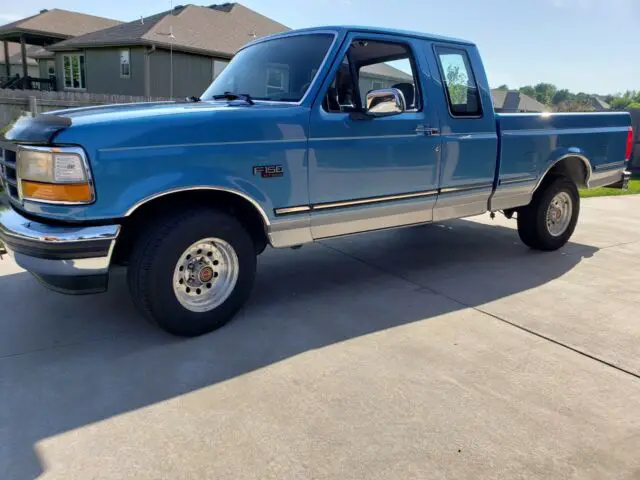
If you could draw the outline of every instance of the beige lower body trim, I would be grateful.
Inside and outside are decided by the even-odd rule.
[[[624,172],[624,166],[620,166],[620,168],[618,168],[602,171],[594,171],[591,176],[589,182],[589,188],[594,188],[606,186],[611,185],[621,180],[623,176]]]
[[[433,221],[441,221],[449,219],[468,217],[482,214],[487,212],[488,203],[492,190],[491,186],[480,188],[463,190],[440,194],[437,200],[433,213]]]
[[[319,211],[311,216],[311,234],[314,239],[319,239],[377,230],[431,222],[433,218],[433,208],[437,198],[434,196],[381,204],[367,205],[355,207],[348,210],[340,210],[323,212]]]
[[[489,210],[492,211],[503,210],[528,205],[531,201],[536,183],[535,179],[523,182],[500,185],[491,197],[489,203]]]
[[[268,233],[270,244],[275,248],[283,248],[296,246],[312,242],[313,238],[311,234],[310,223],[310,217],[308,213],[273,220],[268,228]]]
[[[370,199],[313,206],[308,210],[302,207],[294,207],[278,210],[283,216],[273,221],[269,229],[269,237],[271,245],[277,248],[296,246],[316,240],[365,232],[428,223],[435,221],[472,216],[486,213],[492,190],[491,185],[477,187],[473,186],[445,188],[437,197],[435,191],[431,193],[427,192],[397,196],[390,201],[388,197],[380,197],[380,201]]]

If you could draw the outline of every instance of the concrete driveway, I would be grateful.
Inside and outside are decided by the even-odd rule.
[[[233,323],[212,335],[190,340],[172,338],[147,325],[133,310],[122,274],[113,274],[109,294],[76,298],[51,293],[6,259],[0,263],[0,479],[170,478],[253,479],[496,479],[541,478],[640,479],[640,196],[584,200],[581,222],[571,244],[557,253],[530,252],[518,240],[514,222],[486,217],[335,240],[293,251],[269,251],[260,258],[259,275],[252,301]]]

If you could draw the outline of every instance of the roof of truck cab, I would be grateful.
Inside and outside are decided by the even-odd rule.
[[[258,43],[264,40],[300,33],[329,32],[343,33],[348,32],[360,32],[376,34],[396,35],[446,43],[451,43],[475,46],[474,43],[466,40],[427,33],[379,27],[339,25],[340,26],[321,26],[287,31],[259,39],[250,43]]]

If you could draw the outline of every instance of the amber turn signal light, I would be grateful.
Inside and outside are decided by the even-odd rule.
[[[77,184],[57,184],[45,183],[22,180],[21,184],[22,190],[22,197],[26,199],[42,200],[56,202],[85,203],[92,201],[92,193],[89,183]]]

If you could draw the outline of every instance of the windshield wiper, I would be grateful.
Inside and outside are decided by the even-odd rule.
[[[223,99],[230,100],[241,100],[245,101],[248,105],[254,105],[254,101],[252,99],[250,95],[230,92],[225,92],[222,94],[212,96],[212,99],[217,100]]]

